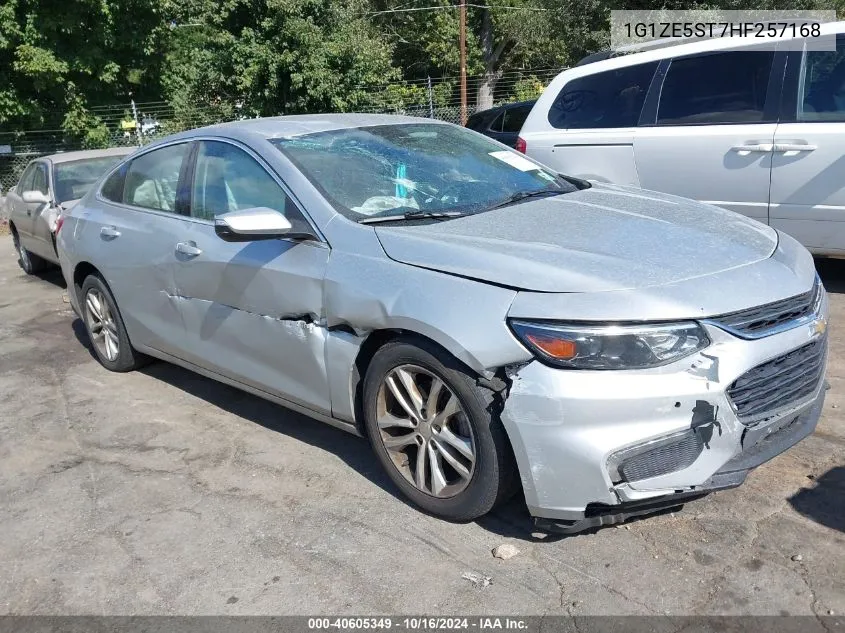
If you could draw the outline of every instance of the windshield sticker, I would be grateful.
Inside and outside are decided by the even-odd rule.
[[[541,169],[540,167],[517,153],[504,150],[506,151],[501,151],[489,152],[489,155],[508,164],[517,169],[524,172]]]

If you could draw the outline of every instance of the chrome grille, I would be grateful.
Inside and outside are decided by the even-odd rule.
[[[806,293],[768,304],[712,318],[708,320],[719,327],[744,338],[759,338],[799,324],[802,320],[811,318],[817,312],[822,293],[822,287],[818,277],[812,290]]]
[[[826,338],[819,338],[812,342],[758,366],[748,371],[731,384],[727,391],[741,422],[749,424],[768,418],[799,404],[813,393],[818,386],[824,371],[826,344]]]

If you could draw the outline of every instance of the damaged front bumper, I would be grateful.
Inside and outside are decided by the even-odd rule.
[[[825,390],[824,367],[827,351],[826,326],[828,305],[825,297],[817,321],[757,340],[740,339],[713,325],[704,324],[713,343],[706,350],[667,366],[648,370],[616,371],[577,371],[552,368],[535,361],[509,372],[511,386],[501,414],[517,459],[529,510],[541,529],[571,533],[676,506],[710,492],[740,485],[750,470],[776,456],[813,432],[822,410]],[[782,370],[809,356],[820,369],[806,388],[792,396],[789,384],[773,391],[771,407],[750,417],[743,408],[738,391],[751,376],[767,385],[785,375]]]

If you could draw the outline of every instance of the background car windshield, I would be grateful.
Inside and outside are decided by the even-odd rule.
[[[574,191],[574,186],[519,154],[468,130],[447,125],[422,123],[344,129],[272,140],[328,199],[340,213],[357,220],[368,216],[401,214],[417,210],[433,212],[457,211],[467,213],[484,210],[517,194],[543,191],[558,192]]]
[[[56,201],[60,203],[81,198],[99,178],[104,172],[123,158],[121,155],[59,163],[55,167],[54,180]]]

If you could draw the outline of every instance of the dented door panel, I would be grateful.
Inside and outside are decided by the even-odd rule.
[[[195,256],[179,256],[175,271],[178,301],[187,332],[184,359],[322,412],[330,411],[324,352],[326,332],[323,322],[322,281],[330,250],[322,244],[281,240],[269,240],[241,243],[225,242],[217,236],[210,221],[190,220],[190,229],[179,239],[203,251]]]

